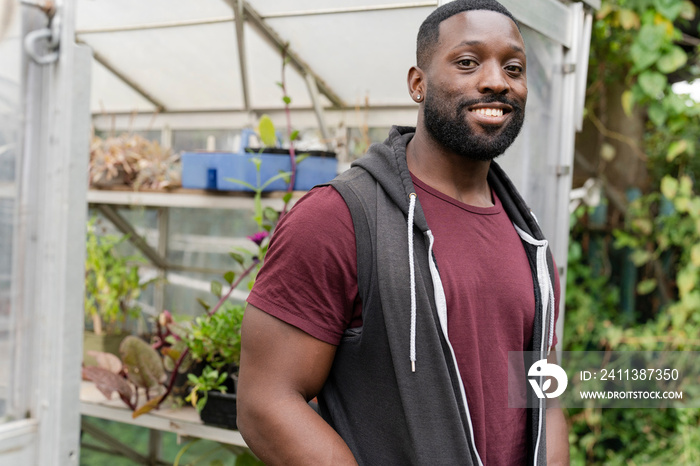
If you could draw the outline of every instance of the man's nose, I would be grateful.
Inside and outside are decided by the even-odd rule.
[[[499,63],[487,62],[482,65],[479,84],[479,91],[485,94],[489,93],[500,94],[507,94],[510,90],[510,85],[506,76],[506,72]]]

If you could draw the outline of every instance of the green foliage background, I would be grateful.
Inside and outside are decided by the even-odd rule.
[[[697,30],[689,40],[687,31],[699,12],[693,3],[685,0],[604,0],[594,23],[589,74],[587,113],[589,119],[595,119],[607,85],[625,83],[621,103],[627,115],[641,114],[645,125],[644,140],[630,142],[645,160],[650,177],[640,196],[627,205],[619,227],[612,231],[601,226],[595,209],[582,207],[573,216],[568,268],[564,341],[566,351],[595,350],[677,350],[700,351],[700,197],[698,193],[700,125],[700,105],[672,92],[669,75],[692,79],[699,76]],[[568,411],[572,465],[606,464],[611,465],[700,465],[700,409],[578,409]],[[621,312],[621,296],[625,286],[618,275],[625,261],[632,266],[635,305],[631,312]]]

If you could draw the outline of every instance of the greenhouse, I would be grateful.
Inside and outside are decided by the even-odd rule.
[[[127,403],[114,393],[108,401],[99,385],[101,375],[89,369],[103,353],[90,353],[87,341],[96,336],[118,336],[111,348],[143,357],[137,340],[152,342],[159,366],[153,383],[169,391],[170,371],[178,371],[183,353],[206,358],[190,330],[207,331],[204,317],[214,308],[241,309],[249,290],[249,260],[257,261],[256,233],[269,231],[277,218],[316,183],[322,183],[348,168],[372,143],[384,141],[392,125],[415,125],[418,108],[405,86],[407,72],[415,63],[415,36],[423,19],[445,1],[353,0],[140,0],[0,0],[0,399],[0,465],[123,464],[82,462],[93,452],[128,458],[136,464],[165,464],[193,438],[222,443],[227,454],[246,454],[246,444],[237,430],[201,421],[192,399],[175,404]],[[560,282],[565,285],[575,136],[582,128],[591,30],[599,0],[500,0],[518,20],[527,50],[529,96],[525,124],[515,143],[499,161],[534,212],[550,244]],[[288,154],[291,139],[297,152],[310,154],[299,165],[294,186],[284,173],[289,157],[260,180],[267,164],[269,137],[280,152]],[[148,434],[142,449],[106,430],[101,420],[143,428]],[[262,153],[257,180],[253,162],[239,170],[228,165],[236,157],[249,160]],[[151,380],[128,378],[136,393],[153,388]],[[145,369],[136,362],[116,358],[118,364]],[[556,326],[560,335],[564,320],[563,303]],[[275,176],[276,184],[262,185]]]

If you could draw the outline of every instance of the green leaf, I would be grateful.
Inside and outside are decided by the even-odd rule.
[[[612,11],[613,13],[613,8],[611,4],[609,3],[603,3],[600,8],[597,12],[595,17],[599,20],[605,19]]]
[[[290,172],[281,172],[276,175],[270,178],[261,186],[261,190],[264,189],[272,183],[277,180],[281,179],[285,181],[285,183],[289,183],[291,174]]]
[[[683,196],[688,197],[692,196],[693,181],[688,175],[684,175],[680,177],[679,193]]]
[[[671,21],[675,21],[676,19],[683,9],[683,4],[677,0],[654,0],[654,5],[657,9],[659,13]]]
[[[658,24],[645,24],[636,36],[635,41],[648,52],[658,52],[666,42],[666,30],[665,26]]]
[[[674,160],[680,155],[687,151],[689,145],[687,139],[680,139],[682,140],[672,142],[669,146],[666,159],[668,162],[672,162]]]
[[[648,111],[648,115],[653,124],[658,127],[662,127],[666,121],[668,116],[666,111],[661,103],[656,101],[649,106]]]
[[[652,71],[645,71],[638,76],[638,81],[645,94],[654,99],[657,99],[663,92],[667,83],[667,77],[658,72]]]
[[[229,254],[231,258],[232,258],[238,263],[241,265],[243,265],[245,261],[242,255],[234,252],[230,252]]]
[[[231,178],[226,178],[226,182],[227,181],[244,186],[249,189],[253,191],[255,190],[255,187],[249,183],[246,182],[242,180]]]
[[[679,184],[678,180],[668,175],[666,175],[661,181],[661,192],[667,199],[672,200],[676,197],[679,188]]]
[[[205,394],[201,399],[200,397],[196,403],[196,409],[200,414],[206,404],[208,396]]]
[[[287,192],[283,197],[283,201],[284,203],[288,203],[291,199],[292,197],[292,193]]]
[[[282,101],[287,105],[291,104],[291,98],[288,96],[283,96]]]
[[[628,9],[623,9],[618,12],[620,24],[625,30],[638,29],[641,25],[640,17],[633,11]]]
[[[277,221],[279,217],[279,213],[274,209],[270,207],[266,207],[263,212],[264,217],[268,220],[273,223]]]
[[[220,298],[222,295],[222,286],[220,282],[216,281],[212,281],[211,284],[211,293]]]
[[[690,201],[688,198],[684,197],[677,197],[674,201],[674,206],[676,210],[680,213],[687,213],[691,206]]]
[[[691,252],[691,262],[694,266],[699,267],[700,267],[700,244],[697,244],[692,247]]]
[[[201,298],[197,298],[198,303],[207,311],[212,307],[202,299]]]
[[[166,378],[161,356],[151,345],[137,337],[129,335],[122,342],[120,346],[120,352],[129,380],[138,387],[151,388],[158,386]]]
[[[650,51],[640,44],[635,41],[630,48],[630,55],[634,64],[634,71],[638,72],[646,69],[658,61],[661,55],[658,50]]]
[[[237,456],[235,466],[264,466],[264,463],[259,460],[249,451],[245,451]]]
[[[641,250],[634,250],[630,256],[630,258],[634,264],[638,267],[646,264],[653,259],[653,254],[647,251]]]
[[[141,415],[149,412],[158,407],[162,400],[163,396],[159,396],[148,401],[143,405],[132,413],[132,418],[136,418]]]
[[[692,291],[695,286],[697,277],[694,271],[688,269],[684,269],[679,272],[677,279],[677,284],[680,296],[682,297],[691,291]]]
[[[653,231],[653,223],[651,219],[647,218],[635,218],[632,223],[642,234],[646,235],[650,235]]]
[[[271,119],[267,114],[263,114],[260,119],[258,127],[258,131],[260,135],[263,144],[267,147],[271,147],[276,145],[276,139],[275,128],[273,123]]]
[[[657,286],[657,279],[648,279],[640,282],[637,286],[637,292],[641,295],[645,295],[649,294],[655,290]]]
[[[232,271],[227,271],[223,276],[223,277],[229,285],[232,285],[235,279],[235,273]]]
[[[291,134],[290,136],[290,140],[293,141],[297,140],[299,137],[299,132],[298,130],[294,130]]]
[[[625,113],[628,117],[631,117],[633,112],[634,106],[634,96],[631,90],[626,90],[622,95],[621,101],[623,109]]]
[[[298,164],[299,164],[308,158],[311,155],[308,153],[302,153],[304,154],[297,155],[295,158],[295,163]]]
[[[674,45],[671,49],[660,58],[657,63],[657,67],[663,74],[669,74],[677,70],[686,64],[688,60],[687,54],[685,52],[681,47]]]
[[[693,21],[697,12],[695,5],[689,0],[685,0],[682,2],[681,11],[679,14],[679,16],[684,19],[689,21]]]

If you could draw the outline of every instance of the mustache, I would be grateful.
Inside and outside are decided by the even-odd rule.
[[[475,105],[482,104],[499,103],[507,105],[513,108],[513,112],[517,112],[522,111],[522,107],[520,104],[513,100],[501,95],[492,95],[479,99],[475,99],[464,101],[460,103],[457,110],[458,114],[463,112],[466,109]]]

